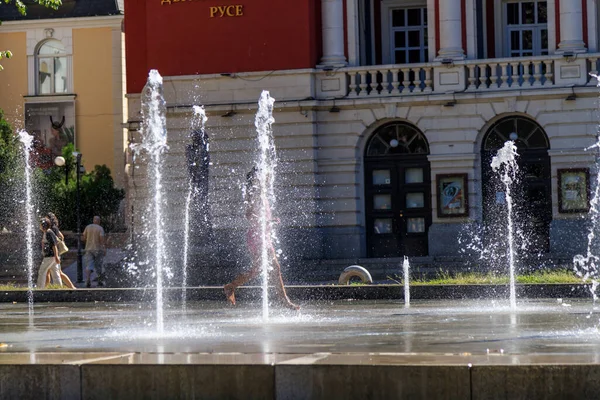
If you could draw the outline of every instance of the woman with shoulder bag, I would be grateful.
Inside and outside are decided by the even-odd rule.
[[[65,249],[65,253],[68,249],[64,243],[64,235],[60,232],[59,227],[59,222],[55,214],[51,212],[47,212],[47,217],[50,221],[51,225],[50,229],[54,232],[58,240],[57,244],[57,248],[59,251],[59,255],[62,255],[61,248]],[[60,276],[63,284],[69,288],[76,289],[75,285],[72,282],[67,275],[62,272],[61,266],[59,263],[58,267],[60,272]],[[48,272],[47,277],[47,281],[51,280],[50,279],[50,272]]]
[[[60,259],[56,245],[58,238],[50,228],[52,226],[47,218],[43,218],[40,223],[40,229],[43,233],[42,238],[42,245],[43,259],[39,268],[37,284],[37,289],[43,289],[46,287],[47,279],[46,280],[47,272],[51,274],[53,280],[62,286],[62,284],[59,265],[60,265]]]

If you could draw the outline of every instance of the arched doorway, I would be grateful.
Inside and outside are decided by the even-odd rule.
[[[514,140],[519,155],[517,161],[519,168],[518,181],[511,190],[512,194],[515,226],[520,233],[516,238],[518,247],[525,252],[532,253],[548,252],[550,223],[552,219],[551,186],[551,165],[548,153],[549,142],[546,134],[540,125],[528,118],[517,116],[511,116],[499,120],[490,127],[484,138],[482,145],[482,182],[483,204],[483,219],[487,241],[498,241],[505,237],[507,208],[503,185],[490,166],[492,159],[507,140]]]
[[[404,122],[391,122],[376,130],[367,144],[365,154],[365,194],[367,241],[368,257],[424,256],[428,254],[428,230],[431,223],[431,195],[430,166],[427,157],[429,153],[429,145],[424,135],[414,126]]]

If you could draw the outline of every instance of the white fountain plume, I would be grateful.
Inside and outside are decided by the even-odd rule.
[[[32,173],[31,158],[31,154],[33,142],[33,136],[28,134],[26,131],[22,130],[18,132],[19,138],[22,144],[25,157],[25,181],[26,187],[25,210],[27,223],[26,226],[26,253],[28,288],[28,295],[29,313],[30,319],[33,315],[33,241],[34,219],[34,209],[32,199],[32,188],[31,177]]]
[[[410,308],[410,292],[409,271],[410,266],[409,264],[409,260],[407,256],[404,256],[403,264],[404,282],[404,298],[405,302],[404,307],[406,308]]]
[[[590,201],[590,209],[588,213],[588,217],[590,221],[589,231],[587,236],[588,240],[586,252],[586,255],[575,255],[573,259],[575,273],[582,278],[583,282],[591,282],[590,290],[595,304],[598,298],[596,291],[600,281],[600,257],[593,252],[598,249],[598,239],[595,234],[600,226],[600,124],[596,133],[596,143],[585,150],[596,150],[596,160],[595,167],[597,175],[595,189]],[[597,80],[597,87],[600,87],[600,77],[594,74],[589,74]]]
[[[194,192],[198,190],[193,181],[193,176],[190,176],[188,188],[188,194],[186,199],[184,228],[184,255],[183,266],[182,289],[182,307],[185,312],[187,305],[187,296],[186,292],[187,288],[187,282],[189,250],[190,224],[190,210],[192,199],[194,196]],[[204,132],[207,119],[204,107],[193,105],[193,113],[190,124],[192,135],[198,130]]]
[[[162,169],[163,161],[163,154],[167,151],[166,104],[163,94],[163,80],[157,70],[151,70],[147,82],[142,91],[142,143],[130,146],[135,153],[145,151],[150,156],[148,164],[149,177],[153,177],[153,184],[152,188],[153,200],[149,206],[146,214],[152,222],[151,231],[147,236],[151,242],[149,248],[154,249],[154,259],[156,279],[156,328],[159,335],[164,332],[163,301],[163,280],[165,273],[170,274],[166,261],[166,252],[164,226],[162,211],[163,203]]]
[[[270,212],[274,209],[275,203],[274,182],[277,160],[271,124],[275,123],[272,115],[275,99],[271,97],[268,91],[263,91],[259,100],[257,113],[255,119],[255,124],[259,146],[259,157],[257,167],[258,178],[260,183],[260,195],[261,205],[260,212],[261,230],[260,228],[262,246],[261,250],[262,302],[262,315],[264,320],[268,319],[269,312],[268,295],[268,278],[271,266],[269,259],[269,251],[272,238],[268,236],[273,234]]]
[[[517,148],[514,141],[510,140],[505,142],[504,146],[498,152],[491,162],[491,166],[493,170],[500,173],[501,179],[505,187],[505,199],[507,207],[508,249],[509,274],[510,284],[510,308],[516,310],[515,266],[514,235],[513,210],[513,202],[511,194],[511,187],[517,178],[518,166],[516,159],[518,157]]]

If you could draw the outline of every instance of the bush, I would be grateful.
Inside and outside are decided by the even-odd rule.
[[[36,211],[40,217],[50,211],[54,212],[59,219],[63,230],[76,230],[77,213],[76,202],[77,192],[76,187],[75,158],[72,153],[75,149],[72,143],[62,148],[66,166],[61,167],[55,166],[52,159],[41,159],[42,154],[33,154],[30,158],[34,168],[32,176],[33,190],[33,202],[36,206]],[[25,223],[24,211],[25,185],[25,160],[22,145],[10,125],[4,118],[2,110],[0,110],[0,231],[5,228],[11,231],[20,231]],[[82,174],[80,178],[80,212],[82,229],[91,222],[94,215],[98,215],[102,218],[105,230],[110,231],[118,227],[123,228],[122,218],[118,217],[119,207],[125,195],[124,190],[115,188],[109,167],[96,165],[93,171]]]
[[[38,174],[38,188],[45,198],[40,198],[39,204],[43,205],[42,209],[54,212],[60,220],[62,230],[76,230],[77,216],[77,210],[76,161],[73,155],[74,148],[71,143],[63,148],[63,156],[65,160],[65,167],[53,167],[51,171]],[[93,216],[97,215],[101,217],[105,230],[113,230],[116,226],[108,226],[106,222],[113,221],[110,225],[115,225],[114,221],[119,219],[114,217],[119,211],[119,206],[125,195],[124,190],[116,188],[109,168],[105,165],[96,165],[93,171],[87,172],[80,176],[80,213],[82,230],[88,224],[92,222]]]
[[[17,230],[20,222],[16,216],[21,214],[22,203],[17,200],[23,198],[22,193],[24,178],[24,169],[22,159],[20,142],[14,134],[11,126],[4,118],[3,112],[0,108],[0,229],[5,228],[12,230]]]

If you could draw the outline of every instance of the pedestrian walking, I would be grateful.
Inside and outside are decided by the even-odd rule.
[[[56,236],[58,241],[64,242],[64,236],[59,229],[59,223],[58,219],[54,213],[48,211],[47,215],[46,215],[51,224],[50,229],[54,232]],[[67,275],[63,273],[62,268],[62,264],[58,265],[60,275],[62,282],[62,284],[66,286],[71,289],[76,289],[75,286]],[[49,270],[47,274],[46,281],[48,282],[51,277]],[[58,283],[53,281],[56,285]],[[59,256],[61,255],[59,250]]]
[[[52,277],[53,281],[62,286],[62,280],[59,272],[60,258],[57,246],[57,237],[51,229],[51,224],[48,218],[43,218],[40,222],[40,229],[42,232],[42,247],[43,259],[38,272],[37,289],[44,289],[46,286],[46,275],[49,270]]]
[[[86,270],[86,287],[91,287],[91,276],[94,271],[96,272],[98,281],[98,286],[104,286],[104,282],[103,259],[106,254],[105,235],[104,229],[100,225],[100,216],[94,216],[92,224],[86,226],[82,235],[82,240],[86,242],[85,249],[84,263]]]

